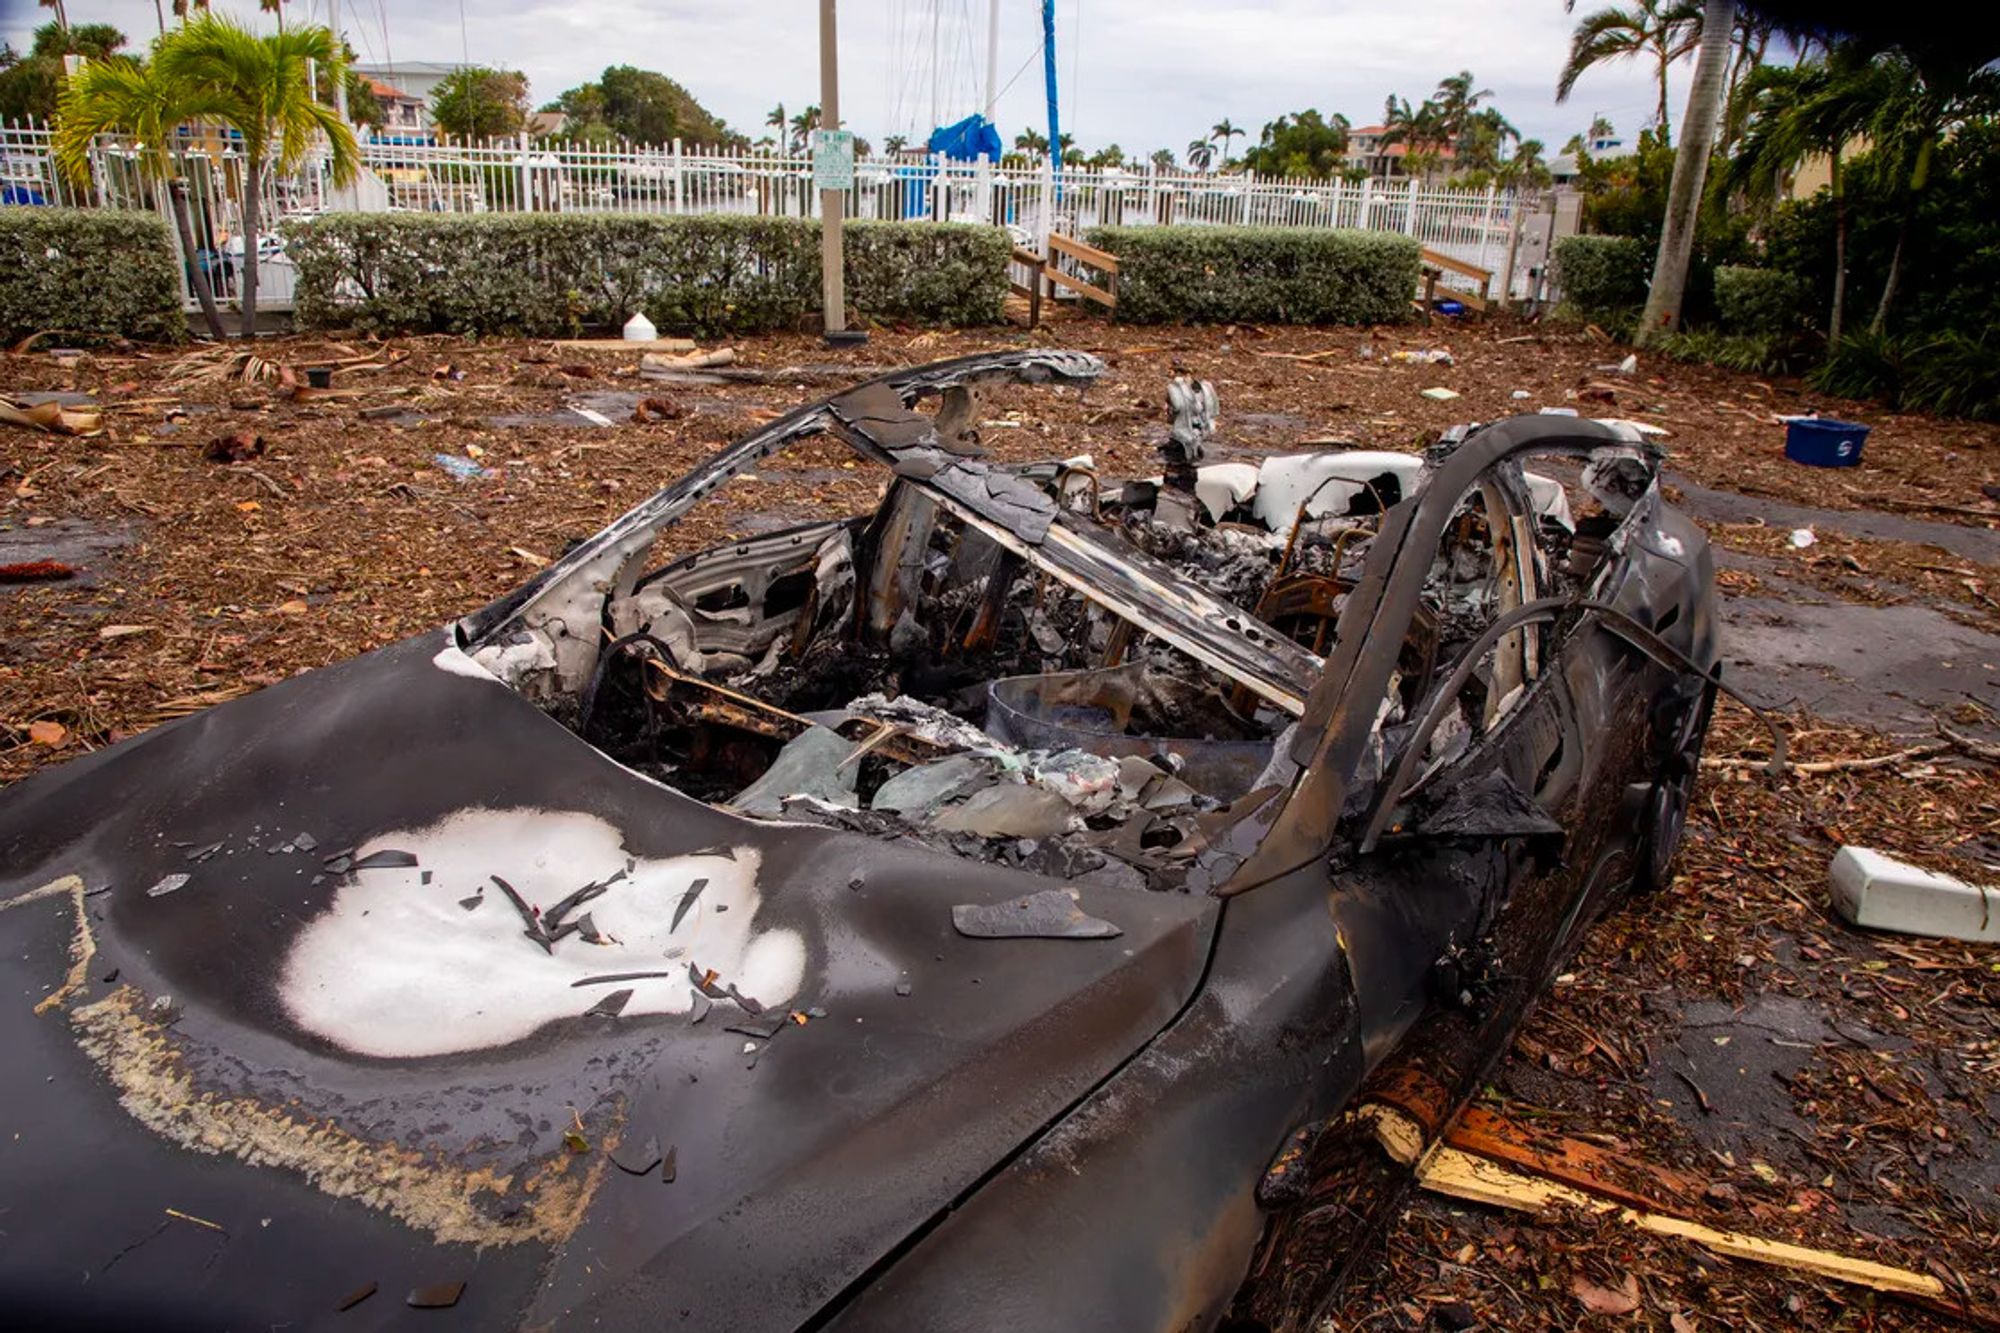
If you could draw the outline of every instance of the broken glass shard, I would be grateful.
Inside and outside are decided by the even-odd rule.
[[[746,814],[781,815],[786,797],[810,797],[834,806],[856,807],[855,784],[858,765],[847,763],[857,744],[824,727],[814,726],[787,743],[764,774],[737,795],[731,803]]]

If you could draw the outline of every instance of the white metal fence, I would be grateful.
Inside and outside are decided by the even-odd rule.
[[[858,161],[846,213],[855,218],[979,222],[1008,226],[1019,243],[1044,253],[1050,231],[1077,234],[1099,225],[1227,225],[1358,228],[1402,233],[1439,252],[1489,270],[1501,268],[1517,211],[1534,204],[1510,191],[1425,187],[1411,180],[1315,181],[1144,169],[1090,169],[967,163],[906,154]],[[271,233],[281,219],[336,209],[449,213],[550,212],[817,216],[809,156],[791,153],[533,142],[525,136],[478,145],[364,142],[360,180],[336,190],[321,156],[313,156],[293,175],[264,182],[262,217]],[[0,205],[166,207],[163,190],[143,175],[131,146],[107,137],[94,146],[90,182],[67,180],[55,169],[47,126],[0,124]],[[175,148],[190,189],[199,263],[224,299],[234,299],[243,248],[241,155],[220,135]],[[260,244],[260,306],[289,307],[292,274],[274,234]]]

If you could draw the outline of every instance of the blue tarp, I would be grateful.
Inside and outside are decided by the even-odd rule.
[[[929,140],[928,151],[953,160],[971,162],[986,157],[997,163],[1004,152],[999,132],[982,115],[974,114],[952,125],[935,130]]]

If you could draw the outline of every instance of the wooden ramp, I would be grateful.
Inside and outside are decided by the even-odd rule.
[[[1010,290],[1029,299],[1029,328],[1039,326],[1044,289],[1052,296],[1056,287],[1067,289],[1110,310],[1116,308],[1116,291],[1119,261],[1115,255],[1060,234],[1051,233],[1048,239],[1049,252],[1046,258],[1020,246],[1013,247],[1012,262],[1029,267],[1031,274],[1030,284],[1025,285],[1010,280]],[[1061,266],[1065,258],[1077,265],[1096,270],[1105,276],[1105,285],[1099,288]]]
[[[1476,281],[1478,286],[1477,294],[1458,288],[1443,288],[1446,298],[1459,301],[1469,308],[1483,314],[1489,312],[1492,306],[1490,291],[1493,275],[1491,271],[1425,247],[1420,250],[1422,295],[1414,304],[1428,315],[1434,308],[1434,302],[1439,296],[1441,278],[1447,272]]]

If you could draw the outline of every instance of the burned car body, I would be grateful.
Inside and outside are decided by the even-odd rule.
[[[1366,1077],[1417,1051],[1427,1076],[1463,1097],[1590,914],[1622,887],[1665,878],[1714,682],[1713,573],[1703,535],[1660,500],[1657,453],[1620,426],[1534,415],[1446,438],[1425,457],[1354,452],[1203,466],[1214,397],[1185,385],[1161,477],[1111,489],[1086,462],[1005,468],[976,456],[977,392],[990,381],[1086,386],[1102,367],[1080,353],[1032,351],[963,358],[890,375],[768,423],[500,600],[457,624],[166,726],[0,793],[0,962],[9,986],[0,1039],[26,1072],[7,1101],[0,1198],[36,1216],[0,1249],[0,1292],[43,1325],[391,1324],[429,1303],[474,1326],[794,1328],[1213,1327],[1299,1204],[1266,1171],[1298,1134],[1335,1123]],[[878,508],[675,557],[655,553],[675,518],[775,451],[829,435],[886,470]],[[1320,1297],[1287,1287],[1282,1324]],[[1524,472],[1531,454],[1574,477]]]

